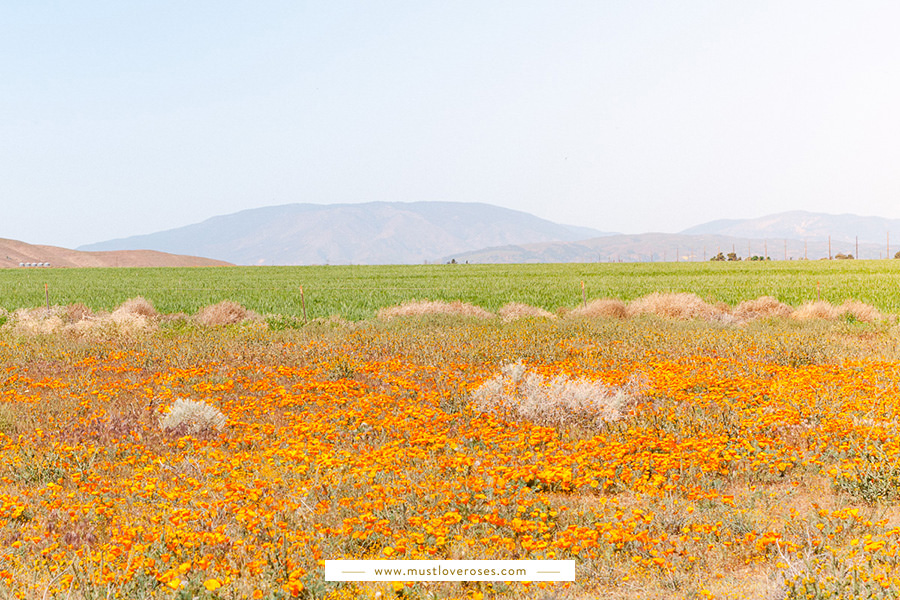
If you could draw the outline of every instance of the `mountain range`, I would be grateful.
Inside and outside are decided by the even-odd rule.
[[[204,256],[242,265],[366,264],[420,264],[424,262],[563,262],[705,260],[719,253],[735,252],[739,257],[768,256],[775,259],[824,258],[842,253],[865,258],[891,257],[890,234],[895,233],[895,251],[900,247],[900,219],[792,211],[750,219],[717,220],[697,225],[678,233],[621,234],[555,223],[524,212],[478,203],[430,202],[404,203],[377,202],[357,204],[293,204],[260,208],[219,216],[181,228],[82,246],[82,251],[112,251],[150,249],[179,255]]]
[[[601,236],[605,232],[587,228],[557,224],[524,212],[478,203],[429,202],[401,203],[375,203],[322,205],[310,204],[293,204],[253,209],[211,218],[200,223],[166,231],[83,246],[79,250],[118,250],[148,248],[179,254],[207,256],[242,265],[363,264],[419,264],[439,259],[444,256],[493,246],[551,241],[572,241]]]

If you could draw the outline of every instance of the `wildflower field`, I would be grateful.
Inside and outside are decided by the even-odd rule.
[[[896,598],[900,593],[900,332],[890,310],[851,303],[788,307],[771,298],[723,308],[686,295],[649,295],[628,302],[610,299],[559,315],[517,305],[493,314],[464,305],[406,304],[365,320],[317,319],[304,326],[277,328],[264,315],[221,309],[226,318],[167,316],[145,301],[133,300],[106,316],[77,305],[8,313],[0,330],[0,598],[615,598]],[[468,559],[573,559],[577,566],[575,583],[325,583],[320,561],[339,558]]]

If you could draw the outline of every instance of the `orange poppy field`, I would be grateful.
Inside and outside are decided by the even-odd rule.
[[[495,319],[443,314],[355,322],[321,320],[297,329],[273,330],[260,321],[217,327],[185,323],[155,327],[41,331],[0,329],[0,596],[12,598],[894,598],[900,595],[900,361],[896,320],[766,318],[739,323],[653,316]],[[323,580],[322,560],[341,559],[575,559],[575,583],[453,582],[336,583]],[[202,427],[163,425],[181,399],[223,417]]]

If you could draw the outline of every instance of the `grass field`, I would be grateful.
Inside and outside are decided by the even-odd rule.
[[[199,307],[225,300],[235,301],[262,314],[302,315],[299,287],[303,286],[310,318],[338,315],[350,320],[370,319],[380,307],[395,305],[410,299],[463,300],[494,311],[507,302],[520,302],[550,310],[577,306],[581,301],[581,284],[584,280],[587,298],[611,297],[629,300],[654,292],[693,292],[706,299],[731,304],[769,294],[794,307],[817,298],[817,293],[834,304],[852,297],[890,313],[900,313],[900,260],[860,261],[784,261],[721,263],[634,263],[606,264],[361,266],[197,268],[172,269],[0,269],[0,306],[8,310],[45,304],[45,282],[49,287],[52,304],[82,303],[96,310],[110,310],[128,298],[145,296],[162,312],[195,312]]]

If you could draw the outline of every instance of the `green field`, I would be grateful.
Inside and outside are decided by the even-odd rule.
[[[46,283],[52,304],[82,303],[96,310],[110,310],[128,298],[144,296],[160,311],[194,313],[199,307],[230,299],[260,313],[301,316],[300,285],[304,289],[309,318],[337,315],[353,320],[371,318],[380,307],[395,305],[410,299],[463,300],[493,311],[512,300],[552,310],[561,307],[574,307],[582,303],[581,281],[585,284],[587,298],[615,297],[626,301],[654,292],[693,292],[710,301],[722,301],[732,305],[767,294],[795,307],[820,296],[835,304],[852,297],[890,313],[900,313],[900,260],[857,260],[849,261],[788,261],[720,263],[583,263],[575,264],[258,267],[194,268],[18,269],[0,270],[0,306],[8,310],[44,305]]]

